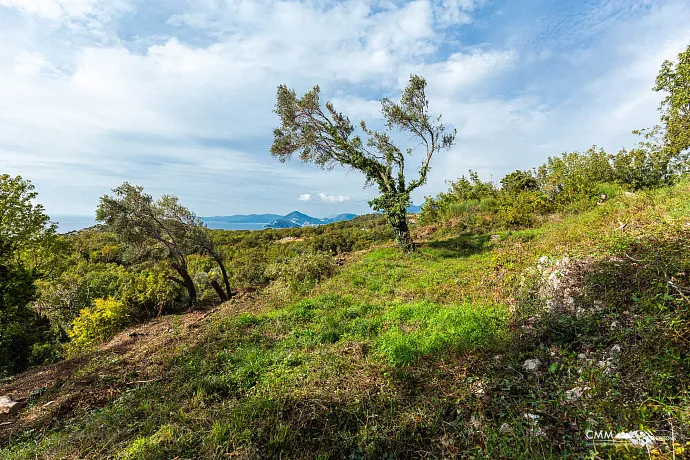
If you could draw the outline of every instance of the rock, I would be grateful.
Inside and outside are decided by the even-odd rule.
[[[542,364],[540,360],[537,358],[533,358],[535,359],[530,359],[526,360],[523,364],[523,367],[526,371],[531,372],[535,372],[540,368]]]
[[[0,396],[0,414],[7,414],[11,416],[16,415],[23,406],[23,403],[15,401],[13,401],[10,397],[6,396]]]
[[[615,354],[617,354],[621,352],[621,346],[617,344],[611,347],[610,353]]]
[[[490,236],[491,241],[496,241],[500,239],[500,235],[494,234],[495,235],[491,235],[491,238]]]
[[[581,353],[577,355],[577,358],[580,360],[584,360],[586,359],[586,355],[583,353]]]
[[[513,430],[512,430],[511,426],[507,423],[503,423],[499,429],[499,432],[504,433],[512,433]]]
[[[538,436],[544,436],[546,433],[542,428],[538,426],[538,422],[541,417],[539,415],[528,413],[522,415],[527,421],[530,426],[530,430],[533,435]]]
[[[574,387],[573,389],[566,391],[566,397],[567,401],[572,402],[573,402],[582,397],[585,393],[587,391],[591,388],[587,386],[581,387],[577,386],[579,387]]]

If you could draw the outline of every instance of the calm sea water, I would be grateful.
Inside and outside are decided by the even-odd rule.
[[[72,231],[79,230],[98,224],[92,216],[74,215],[54,215],[51,220],[58,224],[58,231],[61,233],[66,233]],[[212,229],[235,230],[263,230],[265,223],[233,223],[212,221],[214,222],[206,222],[208,228]]]

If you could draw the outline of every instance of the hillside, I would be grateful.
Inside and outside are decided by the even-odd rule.
[[[118,334],[112,341],[73,359],[31,369],[0,384],[0,394],[27,403],[17,416],[0,420],[2,458],[465,458],[659,457],[682,458],[685,440],[689,439],[690,305],[690,183],[687,179],[677,185],[647,192],[611,194],[608,200],[583,213],[552,215],[530,229],[484,233],[458,232],[452,227],[419,227],[413,230],[421,246],[416,254],[405,255],[389,243],[372,240],[372,248],[345,251],[331,277],[297,291],[277,282],[256,293],[245,294],[207,311],[164,316]],[[593,444],[588,432],[630,433],[638,429],[655,435],[647,447],[626,443]],[[319,239],[317,233],[283,239],[280,248]],[[358,220],[346,231],[367,231]]]

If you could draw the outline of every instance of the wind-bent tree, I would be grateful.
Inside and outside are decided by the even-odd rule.
[[[170,279],[186,289],[188,294],[188,306],[192,306],[196,303],[197,295],[195,284],[188,270],[187,255],[198,252],[207,252],[220,265],[227,291],[225,294],[216,281],[214,287],[223,301],[227,299],[231,293],[222,258],[215,248],[207,229],[193,213],[180,204],[177,197],[165,195],[155,202],[151,195],[144,193],[142,186],[135,186],[126,182],[113,190],[113,196],[106,195],[101,198],[97,213],[97,219],[105,223],[129,249],[149,257],[155,257],[162,254],[179,277],[171,276]]]
[[[678,62],[667,61],[664,62],[656,79],[654,90],[668,93],[660,105],[661,120],[665,130],[663,137],[665,148],[668,154],[684,164],[686,169],[690,168],[688,164],[688,149],[690,149],[690,46],[678,55]]]
[[[426,182],[431,160],[434,154],[453,145],[456,133],[454,129],[447,130],[440,120],[441,116],[431,118],[425,93],[426,82],[424,78],[412,74],[399,104],[385,98],[381,101],[382,113],[388,129],[384,132],[369,129],[363,121],[359,124],[367,140],[355,134],[355,129],[348,117],[337,111],[331,102],[327,102],[322,109],[319,98],[320,90],[317,85],[300,99],[294,91],[281,84],[278,89],[275,112],[280,118],[282,125],[274,130],[274,141],[270,152],[283,163],[297,151],[301,161],[315,164],[325,169],[332,169],[338,164],[364,173],[366,180],[365,186],[377,184],[380,195],[368,203],[377,211],[383,211],[394,230],[398,244],[407,251],[414,250],[408,225],[406,208],[411,204],[410,193]],[[414,151],[410,148],[403,151],[392,142],[391,133],[394,129],[415,137],[425,149],[423,158],[416,178],[408,182],[405,177],[405,159]]]

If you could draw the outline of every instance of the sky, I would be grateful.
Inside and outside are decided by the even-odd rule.
[[[435,156],[427,184],[414,192],[414,203],[447,189],[447,183],[472,170],[496,182],[513,169],[528,169],[563,151],[583,151],[595,144],[613,153],[638,141],[630,131],[658,124],[657,106],[663,96],[651,89],[662,61],[675,58],[690,42],[690,3],[686,0],[412,0],[288,0],[0,0],[0,171],[32,180],[48,213],[93,215],[99,198],[124,181],[142,185],[151,195],[174,194],[199,216],[300,211],[320,218],[343,212],[365,213],[377,189],[363,188],[363,175],[339,167],[329,172],[294,160],[280,164],[269,152],[278,119],[273,112],[277,85],[286,84],[302,94],[318,83],[324,100],[330,100],[356,124],[362,119],[377,126],[381,97],[397,98],[413,72],[427,78],[431,113],[443,115],[444,124],[457,128],[456,146]],[[417,149],[408,163],[412,176],[422,156]]]

